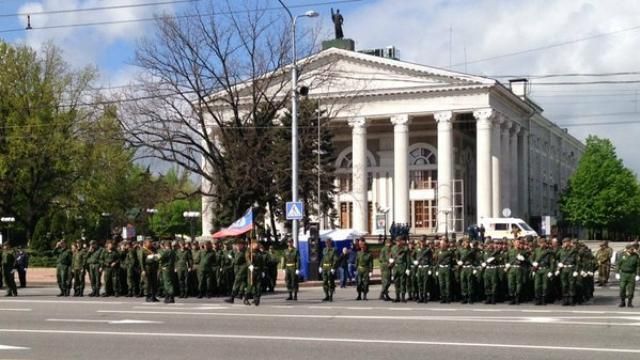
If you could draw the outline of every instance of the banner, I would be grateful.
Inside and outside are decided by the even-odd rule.
[[[253,209],[249,208],[244,214],[244,215],[228,227],[221,230],[213,234],[213,238],[219,238],[237,236],[241,235],[252,230],[253,226]]]

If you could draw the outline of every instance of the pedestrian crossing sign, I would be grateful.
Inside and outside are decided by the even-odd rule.
[[[289,220],[301,220],[303,217],[303,203],[301,202],[286,202],[286,219]]]

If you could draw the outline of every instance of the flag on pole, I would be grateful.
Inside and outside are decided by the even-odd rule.
[[[252,230],[253,226],[253,209],[249,208],[243,215],[242,217],[238,219],[232,224],[228,227],[221,230],[213,234],[213,238],[220,238],[234,236],[238,236],[243,234]]]

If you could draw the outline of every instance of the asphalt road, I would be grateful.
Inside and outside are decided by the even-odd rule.
[[[471,305],[428,303],[392,304],[376,300],[354,301],[355,289],[338,289],[334,303],[321,303],[322,291],[317,288],[303,288],[298,303],[286,303],[284,293],[266,296],[259,307],[225,303],[220,299],[203,300],[190,299],[172,305],[143,303],[142,299],[118,298],[100,299],[86,298],[56,298],[54,288],[35,288],[23,290],[19,298],[0,298],[0,359],[263,359],[267,360],[300,359],[573,359],[640,359],[640,309],[617,309],[616,289],[597,289],[595,303],[575,307],[522,305],[518,306],[477,304]]]

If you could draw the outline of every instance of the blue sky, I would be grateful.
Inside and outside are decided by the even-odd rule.
[[[396,45],[400,49],[402,60],[494,77],[508,75],[529,77],[548,74],[604,74],[616,72],[640,73],[635,54],[640,45],[640,0],[607,1],[603,0],[532,0],[528,1],[496,0],[361,0],[333,5],[341,10],[345,18],[344,35],[355,40],[358,49]],[[640,159],[637,155],[637,140],[640,136],[640,123],[622,124],[639,118],[640,87],[635,83],[626,84],[570,85],[566,82],[604,80],[640,80],[640,75],[629,74],[621,76],[532,78],[531,97],[545,108],[545,115],[568,130],[580,140],[592,133],[612,139],[625,163],[640,174]],[[21,29],[26,25],[26,17],[0,17],[0,37],[9,42],[25,43],[36,48],[50,40],[64,50],[65,58],[74,66],[97,65],[101,75],[100,82],[105,85],[122,85],[134,80],[136,69],[130,66],[136,41],[152,30],[152,22],[47,30],[21,31],[6,33],[2,30]],[[32,22],[33,27],[150,17],[155,11],[180,12],[186,4],[172,4],[107,11],[38,16],[33,15]],[[168,0],[40,0],[36,1],[0,0],[0,14],[57,10],[126,4],[159,3]],[[321,6],[308,4],[327,3],[332,0],[286,0],[291,6],[304,5],[295,11],[300,13],[312,8],[321,14],[321,18],[305,20],[303,27],[320,24],[323,37],[331,38],[332,26],[329,15],[330,3]],[[276,0],[260,0],[274,7],[280,6]],[[543,82],[565,82],[561,85],[550,85]],[[255,0],[232,0],[235,7],[236,2]],[[507,77],[498,77],[505,82]]]

